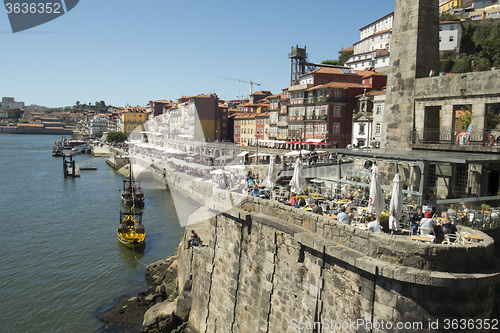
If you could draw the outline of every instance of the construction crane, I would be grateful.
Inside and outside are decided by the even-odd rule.
[[[242,83],[246,83],[250,84],[250,96],[253,92],[253,85],[260,86],[261,84],[253,82],[250,78],[250,81],[247,81],[236,79],[220,76],[216,76],[216,77],[229,80],[236,81]]]

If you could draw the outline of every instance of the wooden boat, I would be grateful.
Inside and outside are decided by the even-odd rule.
[[[140,208],[144,207],[144,203],[145,197],[144,193],[140,187],[140,182],[134,181],[132,173],[132,165],[130,165],[130,169],[129,178],[123,181],[123,189],[121,195],[123,204],[131,206],[135,206]]]
[[[144,226],[142,224],[142,212],[135,212],[129,211],[127,212],[120,212],[120,224],[117,229],[117,238],[119,242],[127,247],[132,248],[137,248],[145,245],[145,239],[146,235]]]

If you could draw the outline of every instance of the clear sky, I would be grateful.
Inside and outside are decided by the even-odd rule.
[[[290,61],[287,57],[293,45],[306,46],[310,62],[320,62],[326,59],[338,59],[338,50],[350,46],[359,39],[359,29],[393,11],[395,1],[350,1],[328,0],[292,1],[261,1],[135,0],[81,0],[74,9],[53,21],[26,31],[13,34],[5,10],[0,10],[0,38],[1,42],[0,73],[0,96],[10,96],[29,104],[39,104],[51,107],[72,105],[77,101],[88,103],[102,100],[115,106],[146,105],[149,100],[164,99],[174,100],[184,95],[215,92],[221,99],[232,99],[249,95],[250,85],[216,77],[220,76],[261,83],[257,90],[269,90],[276,94],[289,85],[290,75]]]

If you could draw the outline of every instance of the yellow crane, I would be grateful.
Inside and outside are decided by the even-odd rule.
[[[261,84],[253,82],[250,78],[250,81],[246,81],[237,79],[231,78],[220,76],[216,76],[216,77],[229,80],[236,81],[242,83],[246,83],[250,84],[250,96],[253,92],[253,85],[260,86]]]

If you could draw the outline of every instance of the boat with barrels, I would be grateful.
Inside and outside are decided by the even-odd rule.
[[[141,208],[144,207],[144,203],[145,197],[144,193],[140,187],[140,182],[134,181],[130,173],[129,179],[123,180],[123,189],[121,195],[122,201],[124,205],[133,206]]]
[[[120,223],[117,229],[117,238],[120,243],[127,247],[132,248],[137,248],[141,247],[145,245],[145,239],[146,235],[144,226],[142,223],[142,212],[133,212],[132,209],[127,212],[120,212]]]

